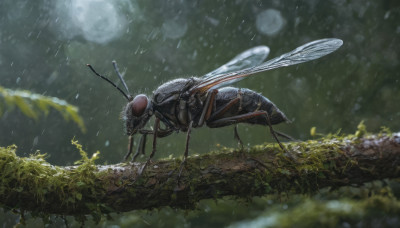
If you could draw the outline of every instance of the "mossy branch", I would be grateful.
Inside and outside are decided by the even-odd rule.
[[[292,156],[288,156],[275,144],[266,144],[253,147],[246,151],[237,151],[233,149],[227,149],[203,155],[190,157],[178,183],[177,172],[181,160],[171,159],[153,162],[139,179],[137,172],[142,164],[93,165],[97,152],[93,158],[83,157],[79,166],[61,167],[53,166],[44,161],[43,155],[33,155],[28,158],[21,158],[15,155],[15,147],[0,148],[0,203],[5,207],[40,213],[50,213],[66,215],[79,215],[90,214],[98,216],[104,213],[156,208],[167,206],[179,208],[191,208],[201,199],[213,198],[217,199],[225,196],[248,197],[279,193],[300,193],[311,194],[325,187],[334,188],[349,185],[360,185],[366,182],[388,178],[398,178],[400,174],[400,133],[393,134],[365,135],[361,136],[352,135],[344,137],[334,136],[325,139],[286,143],[285,145]]]

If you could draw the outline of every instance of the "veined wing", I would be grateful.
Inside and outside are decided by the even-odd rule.
[[[191,93],[198,93],[196,92],[204,93],[211,89],[215,89],[228,84],[231,84],[253,74],[277,68],[282,67],[298,64],[320,58],[335,51],[343,44],[343,40],[332,38],[323,39],[310,42],[299,47],[290,52],[287,53],[256,66],[237,71],[219,74],[208,77],[203,80],[198,84],[191,89]]]
[[[270,51],[270,49],[266,46],[257,46],[243,52],[239,54],[227,63],[223,65],[211,72],[210,72],[202,77],[202,79],[207,79],[211,78],[216,75],[219,75],[237,71],[247,68],[249,68],[260,65],[267,57]]]

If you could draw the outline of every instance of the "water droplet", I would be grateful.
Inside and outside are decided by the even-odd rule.
[[[84,1],[72,0],[67,4],[61,1],[57,2],[55,12],[57,17],[55,20],[57,25],[56,29],[60,30],[67,40],[76,36],[83,36],[86,40],[98,43],[106,43],[119,37],[126,31],[127,21],[124,14],[120,13],[118,7],[118,2],[121,3],[121,2],[131,4],[124,0],[117,1],[95,0],[88,0]]]
[[[390,16],[390,11],[387,11],[384,16],[384,18],[385,20],[389,18]]]
[[[33,146],[36,146],[38,144],[39,138],[40,137],[36,136],[33,141]]]
[[[257,15],[256,22],[256,26],[259,32],[266,35],[271,36],[275,35],[276,34],[283,28],[285,21],[285,20],[282,16],[280,11],[273,9],[268,9],[264,11],[263,11]]]
[[[162,26],[162,32],[165,37],[172,39],[177,39],[185,35],[187,28],[188,27],[186,22],[182,21],[175,20],[171,19],[164,22]]]
[[[206,21],[207,21],[214,26],[218,26],[220,22],[220,21],[214,18],[207,16],[205,16]]]

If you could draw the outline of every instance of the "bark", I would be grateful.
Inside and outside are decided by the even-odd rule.
[[[172,159],[152,162],[146,169],[142,176],[138,177],[138,171],[143,163],[100,165],[95,166],[91,160],[86,158],[80,166],[66,167],[54,167],[44,161],[41,157],[21,158],[4,151],[0,153],[0,176],[2,181],[0,185],[0,204],[6,208],[19,209],[39,213],[69,215],[82,215],[87,214],[98,215],[104,213],[157,208],[165,206],[188,209],[193,208],[199,200],[212,198],[216,199],[228,196],[249,198],[255,196],[280,193],[300,193],[311,194],[324,187],[335,188],[348,185],[360,185],[366,182],[388,178],[398,178],[400,174],[400,133],[389,135],[383,134],[360,137],[353,136],[339,137],[333,136],[328,139],[312,140],[304,142],[293,142],[284,144],[291,155],[286,154],[277,145],[271,144],[259,145],[243,151],[231,149],[227,149],[203,155],[189,157],[180,178],[178,178],[180,159]]]

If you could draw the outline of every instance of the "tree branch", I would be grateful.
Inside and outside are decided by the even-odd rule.
[[[143,163],[106,165],[94,165],[93,159],[84,157],[79,166],[67,167],[55,167],[45,162],[42,155],[36,155],[29,158],[21,158],[15,155],[15,147],[0,148],[0,204],[7,208],[13,208],[35,212],[68,215],[100,214],[104,213],[156,208],[167,206],[179,208],[192,208],[200,199],[219,198],[226,196],[249,197],[285,192],[290,193],[312,193],[321,188],[328,187],[336,188],[347,185],[358,185],[375,180],[400,177],[400,133],[389,135],[371,135],[360,138],[353,135],[345,137],[334,136],[326,139],[286,143],[285,145],[292,156],[285,155],[278,146],[273,144],[258,145],[245,151],[223,148],[220,152],[190,157],[178,183],[177,171],[181,160],[173,159],[152,162],[140,178],[137,173]]]

